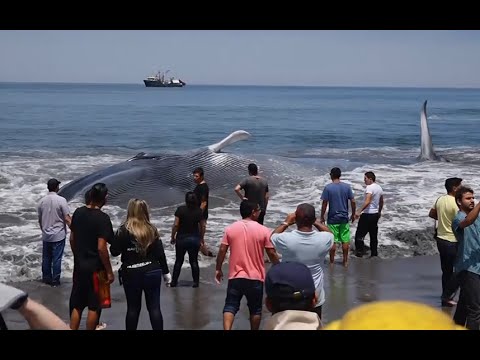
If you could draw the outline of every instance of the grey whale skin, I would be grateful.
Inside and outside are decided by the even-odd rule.
[[[421,109],[420,114],[421,139],[421,150],[420,154],[417,159],[420,160],[424,160],[441,161],[448,162],[448,160],[441,156],[439,156],[435,153],[428,125],[426,109],[427,101],[425,101]]]
[[[141,153],[123,162],[99,170],[70,182],[61,188],[58,194],[70,201],[78,197],[83,197],[86,191],[92,187],[95,183],[102,182],[106,184],[109,190],[107,203],[126,208],[129,199],[134,198],[145,199],[150,206],[157,207],[167,206],[183,202],[186,191],[192,190],[195,186],[192,173],[196,167],[203,167],[210,191],[222,189],[232,193],[235,185],[248,174],[247,165],[254,160],[233,154],[220,152],[223,148],[236,142],[251,137],[247,131],[237,130],[219,142],[205,147],[179,154],[174,153],[150,154]],[[268,164],[264,169],[268,172]]]

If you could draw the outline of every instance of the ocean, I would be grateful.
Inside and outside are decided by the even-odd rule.
[[[39,278],[41,274],[41,240],[36,211],[38,201],[47,193],[46,180],[57,177],[64,185],[80,176],[125,160],[139,153],[183,152],[216,143],[235,130],[246,130],[252,135],[250,139],[233,144],[223,151],[280,162],[284,180],[270,190],[272,194],[264,224],[273,229],[301,202],[311,202],[320,212],[320,193],[329,180],[330,167],[339,166],[343,173],[342,180],[352,185],[359,206],[363,201],[363,172],[374,171],[384,191],[385,205],[379,225],[379,253],[381,257],[402,257],[436,253],[432,235],[434,222],[427,215],[436,198],[445,192],[444,180],[453,176],[460,177],[475,190],[480,188],[480,149],[475,128],[480,121],[480,90],[474,89],[295,87],[227,86],[187,86],[183,88],[146,88],[141,84],[50,84],[0,83],[0,277],[0,281],[16,281]],[[206,240],[210,248],[216,249],[221,240],[224,227],[240,217],[232,183],[230,202],[210,205]],[[450,162],[417,161],[420,150],[420,110],[424,100],[428,100],[427,111],[430,130],[436,152]],[[152,221],[159,228],[169,263],[174,263],[174,248],[169,242],[175,206],[152,210]],[[103,209],[110,215],[115,229],[125,219],[125,208],[108,205]],[[71,277],[73,266],[71,250],[67,243],[64,257],[63,276]],[[212,264],[214,259],[201,257],[200,266]],[[70,203],[71,211],[82,205],[78,199]],[[112,258],[112,262],[118,267],[119,258]],[[351,228],[353,241],[356,223]]]

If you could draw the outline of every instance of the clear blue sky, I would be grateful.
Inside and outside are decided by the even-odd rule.
[[[142,79],[160,69],[170,69],[172,74],[191,84],[207,84],[359,86],[470,87],[480,87],[480,31],[273,31],[224,31],[220,30],[156,31],[4,31],[0,32],[0,82],[75,82],[98,83],[142,83]]]

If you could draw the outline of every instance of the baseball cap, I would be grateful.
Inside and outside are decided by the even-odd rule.
[[[265,286],[266,295],[270,298],[277,298],[295,300],[301,300],[310,298],[314,296],[316,290],[311,272],[306,265],[296,262],[282,262],[272,266],[266,275]]]
[[[61,182],[54,178],[48,180],[47,185],[48,189],[55,189]]]
[[[324,330],[465,330],[465,328],[456,324],[450,317],[440,310],[424,304],[410,301],[392,301],[377,301],[359,306],[347,312],[340,320],[334,321],[326,326]]]

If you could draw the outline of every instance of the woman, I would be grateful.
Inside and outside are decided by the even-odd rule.
[[[145,201],[137,199],[131,199],[128,204],[127,219],[118,230],[110,248],[111,256],[117,256],[121,254],[122,265],[119,271],[119,275],[124,288],[127,302],[126,330],[136,330],[141,308],[142,292],[145,292],[145,300],[153,330],[163,330],[163,319],[160,307],[160,290],[162,274],[167,286],[171,279],[165,256],[163,245],[156,227],[150,223],[148,206]]]
[[[171,287],[176,287],[186,252],[188,252],[189,260],[192,269],[193,287],[196,288],[199,286],[199,276],[198,253],[201,245],[204,245],[205,221],[202,214],[202,210],[198,204],[198,199],[194,192],[187,192],[185,198],[186,205],[179,206],[175,213],[175,221],[172,228],[171,243],[175,244],[176,252],[176,256]]]

